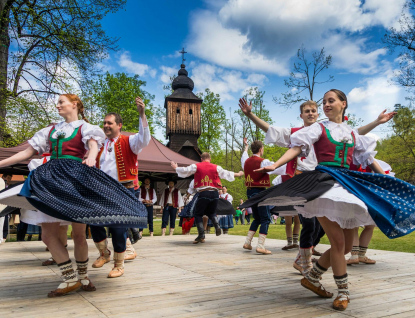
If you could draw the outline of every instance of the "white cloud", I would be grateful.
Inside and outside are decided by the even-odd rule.
[[[132,61],[130,52],[126,51],[121,54],[121,55],[118,60],[118,65],[126,70],[127,72],[140,75],[140,76],[144,76],[147,72],[153,79],[156,75],[157,71],[149,66],[145,64],[142,64]]]
[[[220,95],[222,101],[233,100],[236,98],[231,94],[241,94],[248,88],[254,86],[261,86],[267,79],[266,75],[253,73],[246,76],[241,71],[227,70],[220,67],[204,63],[200,64],[190,63],[191,77],[195,84],[195,88],[199,91],[204,91],[205,88],[209,88],[211,91]]]
[[[161,76],[160,74],[160,79],[163,83],[164,84],[170,84],[171,81],[170,78],[171,77],[175,75],[177,75],[178,69],[172,67],[162,66],[160,68],[162,72]]]
[[[230,0],[225,3],[221,1],[213,1],[222,7],[212,6],[211,10],[196,11],[191,18],[191,33],[188,40],[189,51],[209,62],[222,66],[236,69],[287,75],[288,64],[290,59],[303,43],[308,50],[318,50],[325,45],[327,53],[332,54],[335,66],[352,72],[365,74],[373,70],[380,57],[386,53],[382,47],[368,47],[367,43],[369,39],[362,34],[376,25],[385,28],[395,26],[400,16],[404,0],[389,1],[379,0],[349,0],[345,1],[331,0],[263,0],[259,1],[243,0]]]
[[[370,120],[373,120],[385,109],[392,111],[395,104],[404,102],[405,91],[401,87],[391,84],[391,80],[393,76],[393,70],[389,69],[388,71],[378,76],[366,79],[361,86],[353,88],[347,95],[351,113],[355,113],[358,117]]]

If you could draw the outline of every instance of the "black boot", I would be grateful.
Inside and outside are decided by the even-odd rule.
[[[197,222],[196,225],[198,232],[199,235],[197,237],[192,244],[203,243],[205,242],[205,238],[203,222]]]
[[[216,234],[216,236],[220,236],[222,233],[222,231],[219,224],[217,216],[215,215],[210,218],[215,228]]]
[[[136,242],[142,238],[142,236],[139,231],[135,228],[130,228],[132,235],[133,238],[135,242]]]

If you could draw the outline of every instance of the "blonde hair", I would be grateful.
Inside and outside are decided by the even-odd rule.
[[[310,100],[303,102],[300,106],[300,112],[302,115],[304,107],[307,106],[312,106],[316,107],[317,110],[318,108],[318,107],[317,103],[311,100]]]

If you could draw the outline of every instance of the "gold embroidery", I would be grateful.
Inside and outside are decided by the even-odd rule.
[[[254,181],[250,175],[248,174],[245,179],[245,182],[248,187],[252,187],[251,186]]]

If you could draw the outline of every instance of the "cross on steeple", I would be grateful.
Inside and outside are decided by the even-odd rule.
[[[182,50],[183,51],[178,52],[182,54],[182,63],[183,65],[185,60],[186,61],[185,57],[184,59],[184,54],[187,53],[184,49],[183,47]]]

